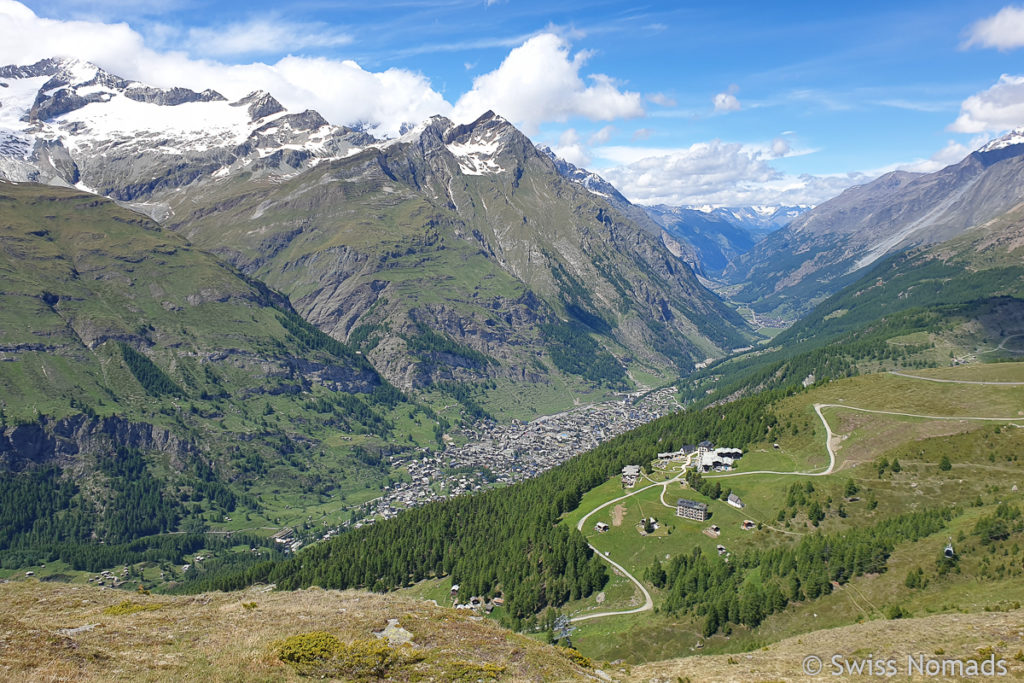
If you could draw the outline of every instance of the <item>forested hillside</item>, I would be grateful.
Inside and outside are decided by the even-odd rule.
[[[128,562],[155,560],[181,565],[185,556],[197,550],[266,545],[265,533],[248,534],[260,526],[291,521],[306,506],[337,497],[335,524],[347,520],[346,497],[361,502],[387,479],[381,458],[418,444],[435,444],[441,427],[429,411],[383,381],[363,355],[302,320],[283,296],[244,276],[142,216],[82,192],[40,185],[0,183],[0,436],[0,552],[5,568],[61,559],[72,568],[94,570]],[[212,529],[236,533],[233,542],[206,532]],[[412,428],[426,417],[431,425]],[[275,543],[263,549],[276,555]]]
[[[186,587],[189,591],[238,589],[254,583],[269,582],[287,590],[316,585],[324,587],[393,590],[426,578],[450,575],[460,587],[460,599],[501,592],[505,597],[504,621],[514,629],[529,627],[544,608],[584,597],[601,588],[607,579],[606,567],[595,558],[580,534],[557,523],[562,515],[578,507],[582,495],[629,464],[646,464],[660,451],[707,439],[742,445],[764,437],[775,422],[769,405],[787,392],[768,392],[723,406],[671,415],[642,426],[529,481],[475,495],[434,503],[361,529],[349,531],[308,549],[289,561],[264,563],[234,573],[228,565],[200,576]]]

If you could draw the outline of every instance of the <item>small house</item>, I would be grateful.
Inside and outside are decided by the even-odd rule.
[[[603,533],[609,530],[609,525],[604,522],[598,522],[594,527],[596,531]]]
[[[745,507],[745,505],[741,499],[734,493],[730,493],[727,498],[727,503],[732,506],[738,509],[741,509]]]

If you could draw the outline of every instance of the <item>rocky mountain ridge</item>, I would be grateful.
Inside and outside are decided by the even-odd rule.
[[[698,283],[689,267],[663,242],[661,228],[614,190],[605,192],[591,179],[574,177],[504,119],[491,113],[462,126],[438,116],[421,123],[396,139],[380,141],[353,130],[330,125],[315,112],[290,113],[268,94],[259,92],[231,103],[215,92],[148,88],[79,61],[46,60],[30,67],[9,67],[0,73],[4,146],[0,161],[0,177],[74,185],[107,196],[146,213],[291,297],[300,313],[338,339],[348,339],[357,329],[368,356],[391,381],[408,389],[441,381],[474,381],[485,378],[533,382],[553,371],[622,386],[631,363],[667,378],[699,361],[745,343],[751,338],[744,321]],[[585,347],[603,369],[596,371],[568,358]],[[441,283],[473,273],[463,292]]]
[[[345,155],[374,139],[363,133],[331,125],[314,111],[290,112],[268,93],[256,91],[232,103],[213,89],[197,92],[182,87],[156,88],[118,77],[83,61],[66,59],[46,59],[29,66],[0,67],[0,177],[10,180],[65,184],[126,202],[145,202],[155,193],[184,187],[196,181],[236,172],[289,174],[313,165],[323,159]]]
[[[731,283],[744,283],[735,299],[752,304],[757,311],[783,310],[798,315],[862,274],[862,270],[887,255],[907,248],[940,243],[1002,214],[1024,201],[1024,147],[1017,133],[1012,133],[966,156],[963,160],[934,173],[924,174],[894,171],[866,184],[852,188],[795,219],[788,227],[772,234],[730,265],[724,275]]]

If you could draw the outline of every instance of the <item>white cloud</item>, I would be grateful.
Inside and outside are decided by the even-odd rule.
[[[866,182],[871,177],[858,173],[830,176],[794,175],[784,174],[769,163],[770,159],[792,154],[789,149],[783,151],[778,139],[768,146],[748,145],[712,140],[684,148],[668,149],[605,146],[594,150],[594,155],[620,164],[599,172],[633,202],[646,204],[743,206],[757,204],[817,204],[834,196],[851,185]]]
[[[87,21],[61,21],[38,17],[23,5],[12,0],[0,0],[0,64],[29,64],[47,57],[62,56],[84,59],[120,76],[160,87],[183,86],[198,90],[213,88],[232,100],[257,89],[268,90],[287,107],[293,109],[314,108],[334,123],[348,125],[366,123],[382,134],[396,134],[403,123],[420,121],[432,115],[448,113],[452,108],[423,75],[403,69],[391,69],[381,72],[366,71],[353,61],[288,56],[272,64],[257,62],[239,65],[227,65],[213,60],[195,59],[180,51],[156,51],[146,46],[143,37],[126,24],[109,24]]]
[[[552,149],[557,155],[568,162],[580,167],[585,167],[590,164],[591,159],[576,130],[570,127],[560,135],[559,143]]]
[[[635,130],[631,138],[634,142],[648,139],[655,132],[651,129],[647,128],[640,128]]]
[[[590,54],[582,51],[570,56],[569,43],[562,37],[549,32],[530,38],[522,45],[513,49],[498,68],[474,79],[472,90],[459,97],[452,115],[459,121],[471,121],[490,108],[522,127],[528,135],[535,134],[540,124],[546,121],[565,121],[574,116],[581,116],[593,120],[611,120],[644,115],[641,96],[637,93],[619,90],[610,77],[602,74],[591,74],[588,86],[579,73]]]
[[[741,105],[735,94],[739,91],[739,87],[732,83],[726,92],[716,94],[713,99],[714,109],[715,113],[721,113],[735,111],[740,111]]]
[[[314,108],[336,125],[368,124],[376,134],[396,135],[403,123],[419,122],[437,113],[468,122],[491,108],[534,135],[541,123],[579,116],[602,122],[644,115],[641,94],[622,90],[608,75],[580,73],[591,53],[583,50],[571,55],[568,38],[549,32],[535,35],[510,51],[499,67],[474,79],[472,90],[463,94],[454,109],[423,74],[395,67],[381,72],[366,71],[354,61],[289,55],[273,63],[226,64],[214,59],[197,59],[180,50],[163,49],[171,45],[184,45],[210,57],[258,53],[273,44],[299,49],[342,45],[349,37],[343,33],[318,31],[318,25],[270,20],[231,25],[224,34],[196,28],[187,34],[163,24],[147,24],[147,34],[161,50],[154,49],[140,33],[125,23],[109,24],[96,21],[66,21],[43,18],[16,0],[0,0],[0,64],[29,64],[47,57],[62,56],[85,59],[115,74],[159,87],[182,86],[198,90],[213,88],[232,100],[259,88],[270,92],[290,109]]]
[[[791,149],[789,142],[782,137],[778,137],[773,140],[770,147],[771,155],[776,158],[785,157],[790,153]]]
[[[647,100],[657,105],[667,107],[672,107],[676,106],[676,100],[663,93],[653,93],[646,96]]]
[[[968,29],[968,36],[961,47],[965,48],[976,46],[1009,50],[1024,46],[1024,8],[1007,6],[994,15],[978,21]]]
[[[615,127],[611,125],[607,125],[594,133],[588,138],[588,145],[599,145],[607,142],[615,131]]]
[[[956,121],[948,127],[952,132],[969,133],[994,132],[1024,125],[1024,76],[1016,76],[1003,74],[998,82],[986,90],[969,97],[961,104],[961,112]]]
[[[737,111],[741,109],[740,101],[733,94],[727,93],[717,93],[713,99],[714,109],[717,112],[722,112]]]
[[[948,140],[946,145],[927,159],[919,159],[909,162],[893,164],[866,172],[871,175],[881,175],[896,170],[900,170],[921,173],[931,173],[960,162],[971,152],[980,148],[993,138],[988,134],[981,134],[974,137],[965,144],[952,139]]]
[[[280,17],[258,18],[242,23],[235,23],[220,27],[202,27],[189,29],[187,43],[193,54],[219,57],[226,56],[277,53],[284,51],[294,52],[314,48],[338,47],[352,43],[352,36],[332,28],[322,22],[306,23],[289,22]]]

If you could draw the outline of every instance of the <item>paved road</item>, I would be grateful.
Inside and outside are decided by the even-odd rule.
[[[705,478],[725,478],[758,474],[768,474],[802,476],[824,476],[832,473],[835,466],[835,451],[833,445],[837,438],[832,431],[827,421],[821,412],[821,408],[830,407],[849,407],[841,404],[813,404],[816,413],[826,429],[826,447],[829,457],[829,464],[825,470],[818,472],[784,471],[748,471],[710,475],[705,475]]]

